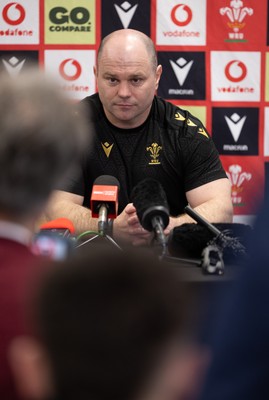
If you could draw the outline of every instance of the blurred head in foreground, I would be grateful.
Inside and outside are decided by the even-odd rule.
[[[79,119],[74,117],[71,103],[60,92],[55,82],[35,69],[30,69],[16,78],[0,77],[0,132],[1,136],[0,147],[0,218],[24,222],[28,219],[32,219],[40,214],[44,207],[52,190],[70,170],[85,146],[86,134],[82,115]]]
[[[11,359],[17,382],[18,391],[28,399],[43,399],[146,400],[168,400],[193,399],[196,392],[203,361],[200,350],[186,343],[186,316],[189,311],[188,295],[183,284],[170,266],[162,265],[157,259],[144,254],[138,254],[98,248],[79,255],[51,271],[43,280],[33,301],[34,307],[30,313],[36,339],[28,337],[17,338],[12,344]]]
[[[43,210],[52,191],[74,165],[86,143],[86,134],[82,115],[79,119],[74,116],[71,103],[60,94],[56,84],[35,69],[31,69],[15,78],[4,76],[0,77],[0,313],[1,317],[0,330],[0,399],[13,399],[13,385],[7,359],[7,353],[10,343],[15,336],[25,332],[22,314],[23,306],[32,277],[41,269],[41,260],[34,256],[30,249],[30,245],[37,221]]]

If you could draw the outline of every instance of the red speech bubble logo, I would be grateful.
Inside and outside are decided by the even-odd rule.
[[[24,21],[26,13],[25,14],[25,9],[20,4],[13,2],[8,4],[3,8],[2,15],[5,22],[10,25],[18,25],[22,23]],[[12,8],[18,11],[19,17],[15,19],[11,19],[9,15]]]
[[[246,78],[247,73],[247,69],[244,63],[240,61],[236,60],[232,60],[226,65],[225,70],[225,74],[228,80],[229,80],[234,83],[239,82]]]
[[[78,61],[75,60],[71,58],[64,60],[60,65],[59,70],[60,74],[65,80],[69,81],[73,81],[79,78],[81,74],[82,70],[81,66]],[[66,72],[66,67],[71,65],[73,66],[75,72],[72,74]]]
[[[187,25],[191,22],[192,18],[192,11],[189,7],[184,4],[179,4],[172,9],[171,14],[171,18],[174,24],[178,26],[183,27]]]

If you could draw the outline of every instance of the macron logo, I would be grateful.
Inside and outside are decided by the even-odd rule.
[[[7,60],[2,59],[2,61],[6,70],[11,77],[16,77],[20,72],[26,60],[27,59],[23,59],[22,61],[19,60],[14,56],[7,61]]]
[[[240,117],[237,113],[234,113],[230,118],[226,116],[225,115],[225,119],[232,135],[235,142],[237,142],[239,138],[241,133],[247,117],[245,116],[241,118]]]
[[[183,85],[188,75],[193,63],[193,61],[192,59],[189,63],[182,57],[175,62],[171,60],[169,60],[175,74],[180,86],[184,86]]]
[[[114,4],[114,6],[120,19],[123,26],[126,30],[128,28],[130,24],[136,10],[138,6],[138,4],[137,4],[132,7],[132,6],[127,0],[120,5]]]

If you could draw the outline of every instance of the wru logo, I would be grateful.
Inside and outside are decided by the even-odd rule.
[[[158,143],[152,143],[150,147],[149,145],[146,149],[150,154],[151,159],[149,163],[149,165],[156,165],[160,164],[159,158],[160,154],[159,154],[161,149],[162,151],[162,146],[158,145]]]

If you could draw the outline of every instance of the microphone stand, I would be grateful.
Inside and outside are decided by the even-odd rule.
[[[94,236],[76,246],[76,248],[78,248],[87,244],[96,239],[100,237],[102,237],[108,240],[116,247],[120,250],[122,251],[122,249],[117,243],[111,236],[104,232],[104,233],[92,231],[87,231],[82,234],[95,234]],[[81,236],[81,234],[79,238],[83,237]]]
[[[116,247],[120,250],[122,250],[121,248],[111,236],[107,233],[108,223],[108,205],[103,203],[100,207],[99,211],[98,224],[98,232],[92,231],[87,231],[80,235],[79,238],[80,238],[85,234],[95,234],[95,235],[86,241],[85,241],[77,246],[77,248],[89,243],[94,240],[100,237],[103,237],[108,240]]]
[[[79,239],[85,235],[88,234],[94,234],[94,236],[83,242],[78,245],[77,244],[77,248],[83,246],[100,237],[102,237],[108,240],[109,241],[116,247],[120,250],[122,250],[122,249],[117,243],[107,232],[107,224],[108,226],[107,219],[107,214],[108,213],[103,210],[101,211],[98,223],[98,232],[94,231],[87,231],[82,233],[78,238]]]
[[[205,273],[223,275],[224,271],[223,250],[225,246],[225,242],[227,239],[223,233],[212,224],[210,223],[198,213],[188,205],[185,208],[186,213],[191,217],[199,224],[207,228],[210,232],[214,234],[215,238],[214,243],[212,242],[207,244],[202,253],[202,261],[201,266]]]

